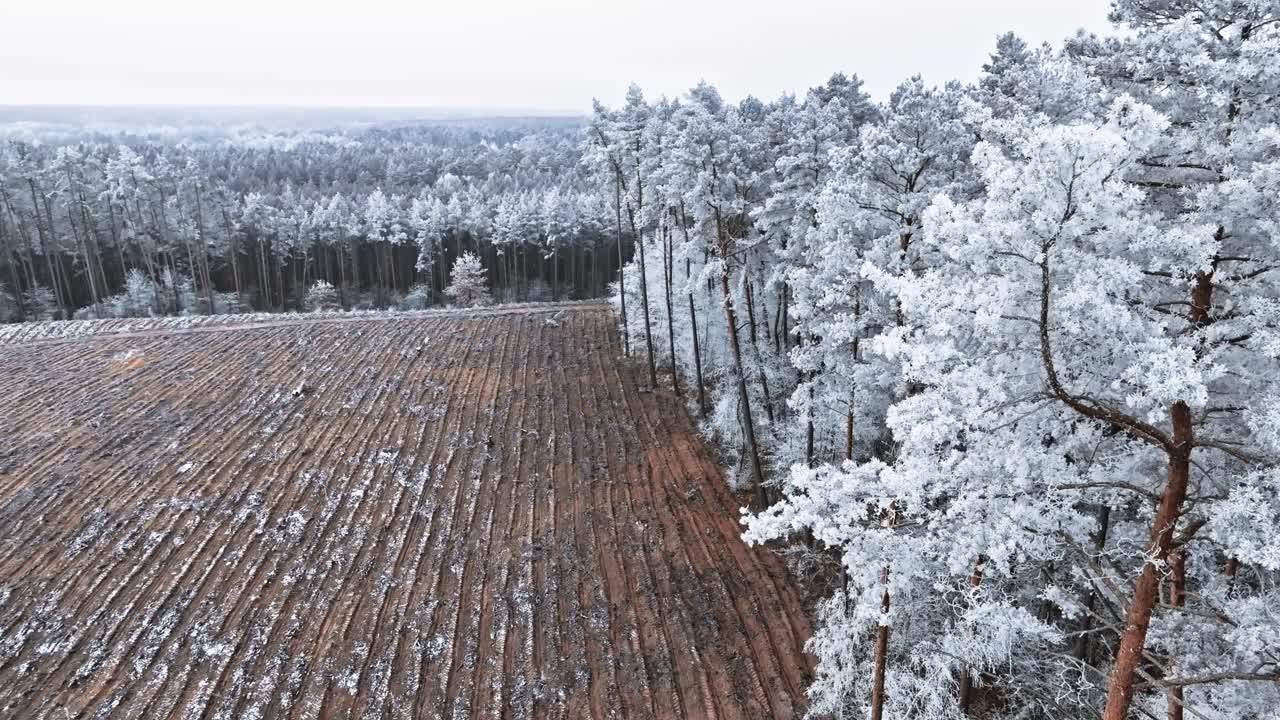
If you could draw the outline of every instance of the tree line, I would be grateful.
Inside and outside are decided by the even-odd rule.
[[[885,102],[872,103],[857,78],[839,75],[799,97],[727,102],[707,83],[676,99],[649,100],[634,86],[621,107],[596,106],[584,142],[618,224],[637,239],[614,300],[626,331],[627,351],[645,365],[650,384],[678,392],[731,455],[732,481],[753,497],[745,531],[752,542],[789,540],[794,566],[828,588],[810,647],[820,663],[810,694],[814,716],[889,718],[1266,718],[1280,703],[1280,294],[1280,10],[1272,3],[1116,0],[1111,18],[1122,31],[1106,39],[1082,33],[1057,46],[1030,47],[1013,35],[1001,36],[977,83],[930,86],[917,76],[904,81]]]
[[[487,122],[474,125],[378,127],[320,133],[315,131],[110,135],[85,131],[80,138],[9,137],[0,152],[0,320],[106,317],[123,314],[210,313],[307,309],[306,292],[319,282],[333,286],[340,308],[420,307],[442,301],[451,265],[465,252],[478,254],[501,298],[528,300],[602,296],[617,270],[620,242],[610,204],[581,162],[580,122]]]

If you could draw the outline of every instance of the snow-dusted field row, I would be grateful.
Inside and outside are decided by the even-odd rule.
[[[173,316],[13,323],[0,325],[0,345],[42,341],[74,339],[93,336],[157,332],[173,332],[210,328],[232,329],[270,325],[289,325],[326,321],[350,321],[424,318],[455,315],[471,316],[480,313],[497,314],[554,308],[592,306],[599,301],[574,301],[553,303],[507,303],[482,310],[444,307],[417,311],[374,310],[364,311],[321,311],[306,313],[262,313]]]
[[[739,540],[738,507],[675,397],[639,391],[642,371],[621,362],[613,316],[601,305],[577,305],[388,317],[254,316],[228,326],[237,332],[186,332],[181,322],[101,323],[75,342],[12,342],[0,348],[0,383],[8,403],[0,418],[0,717],[75,718],[795,717],[812,663],[801,649],[810,631],[795,588],[778,558]]]

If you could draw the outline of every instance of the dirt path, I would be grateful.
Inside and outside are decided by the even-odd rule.
[[[779,559],[738,539],[738,506],[676,397],[642,391],[641,369],[621,362],[614,321],[604,305],[576,304],[461,313],[259,321],[188,328],[110,328],[76,339],[41,339],[0,346],[0,504],[0,718],[786,718],[798,716],[812,664],[802,649],[810,631],[797,592]]]

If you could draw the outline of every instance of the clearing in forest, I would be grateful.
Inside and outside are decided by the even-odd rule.
[[[812,665],[802,648],[810,630],[796,588],[778,557],[740,541],[739,506],[676,397],[641,390],[643,371],[621,359],[614,318],[604,305],[580,305],[270,322],[88,333],[78,338],[17,340],[0,347],[0,718],[472,718],[784,718],[797,716]]]

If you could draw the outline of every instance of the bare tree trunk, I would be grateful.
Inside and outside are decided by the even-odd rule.
[[[689,285],[687,295],[688,305],[692,335],[699,408],[700,416],[705,417],[707,413],[707,406],[703,374],[702,362],[695,302],[691,286]],[[686,249],[690,241],[683,200],[681,200],[679,218]],[[691,283],[691,260],[686,254],[686,284]]]
[[[106,204],[108,209],[112,243],[117,255],[118,261],[120,263],[122,283],[127,277],[129,267],[124,254],[118,232],[117,222],[112,204],[109,200]]]
[[[1176,401],[1170,409],[1172,433],[1166,448],[1168,458],[1167,479],[1158,503],[1143,566],[1133,590],[1133,599],[1126,615],[1124,628],[1109,680],[1107,698],[1102,720],[1126,720],[1134,692],[1134,679],[1142,661],[1146,637],[1157,599],[1159,582],[1158,568],[1169,560],[1171,553],[1175,551],[1175,532],[1183,511],[1182,506],[1187,497],[1194,437],[1193,419],[1190,407],[1184,401]],[[1194,327],[1203,328],[1213,322],[1210,313],[1214,288],[1211,270],[1197,273],[1190,299],[1188,318]],[[1215,238],[1220,242],[1225,236],[1225,229],[1219,225]]]
[[[856,376],[849,389],[849,397],[846,415],[846,437],[845,460],[852,460],[854,456],[856,393]],[[858,329],[852,341],[851,353],[855,369],[860,359],[860,339],[858,335],[862,330]],[[860,320],[861,312],[860,293],[855,298],[855,305],[854,312],[855,320]],[[784,284],[784,293],[786,288]]]
[[[106,277],[104,262],[102,255],[100,238],[96,223],[90,218],[88,210],[89,205],[84,195],[83,185],[78,185],[75,192],[79,207],[82,226],[84,230],[86,241],[90,246],[93,258],[96,262],[96,268],[98,273],[99,285],[104,296],[110,294],[110,285]]]
[[[337,245],[333,250],[338,269],[339,281],[339,296],[340,302],[344,310],[349,309],[350,306],[346,296],[346,291],[348,284],[346,272],[347,261],[346,260],[346,245]]]
[[[30,288],[34,288],[38,283],[35,268],[35,262],[33,258],[33,250],[31,243],[30,233],[25,222],[21,216],[15,215],[19,224],[19,229],[24,246],[23,251],[23,260],[28,282]]]
[[[616,236],[618,263],[618,276],[623,332],[624,356],[630,356],[629,341],[629,330],[626,303],[625,268],[621,219],[621,176],[615,171],[615,194]]]
[[[73,287],[67,274],[65,261],[63,257],[59,256],[55,265],[60,281],[61,286],[65,289],[69,296],[68,303],[64,310],[64,319],[72,319],[74,312],[74,302]]]
[[[887,664],[887,651],[890,634],[890,628],[886,620],[882,620],[876,631],[876,636],[871,703],[871,720],[882,720],[885,702],[885,679]],[[890,596],[888,588],[889,569],[886,565],[881,572],[881,582],[884,586],[881,603],[881,614],[886,616],[890,608]]]
[[[278,291],[277,295],[278,301],[277,306],[280,311],[284,311],[287,307],[286,291],[284,273],[284,264],[287,260],[288,256],[282,254],[277,262],[274,256],[271,264],[275,273],[276,287]]]
[[[815,425],[813,417],[814,411],[814,400],[813,377],[809,377],[808,394],[808,409],[806,423],[806,465],[813,468],[814,462],[815,440]]]
[[[99,294],[93,286],[103,289],[101,295],[108,295],[110,286],[106,278],[105,271],[100,253],[100,245],[96,228],[88,213],[88,204],[84,196],[82,186],[75,184],[70,165],[66,170],[69,197],[67,207],[68,218],[75,234],[75,222],[72,218],[70,203],[72,194],[78,206],[81,225],[80,233],[82,237],[80,241],[93,296],[97,298]],[[100,315],[100,301],[95,299],[95,315]]]
[[[273,302],[270,277],[267,256],[266,243],[262,237],[258,237],[260,267],[260,280],[259,284],[260,292],[260,302],[264,309],[270,309]]]
[[[653,347],[647,287],[647,277],[645,253],[642,234],[638,232],[633,211],[628,200],[628,217],[636,245],[635,254],[639,259],[642,312],[644,322],[648,368],[651,388],[657,388],[656,370]]]
[[[852,389],[850,391],[846,415],[845,442],[845,460],[853,460],[854,454],[854,444],[855,436],[854,429],[855,407],[855,395]]]
[[[1078,661],[1087,661],[1093,620],[1093,616],[1098,597],[1096,592],[1090,592],[1085,604],[1086,610],[1079,633],[1072,651],[1072,656]],[[1111,508],[1107,505],[1103,505],[1099,511],[1099,529],[1094,538],[1094,548],[1095,552],[1101,552],[1105,547],[1109,531]]]
[[[22,244],[22,252],[21,257],[28,282],[29,289],[35,287],[37,283],[34,267],[33,253],[31,245],[30,234],[23,216],[17,212],[13,205],[6,188],[0,182],[0,198],[17,225],[18,234]],[[25,300],[19,299],[20,304],[25,308]],[[21,295],[21,286],[15,288]]]
[[[42,255],[44,255],[52,289],[58,304],[61,316],[65,318],[70,317],[62,286],[52,258],[52,247],[54,230],[52,216],[46,203],[45,211],[47,226],[47,234],[40,221],[40,207],[39,200],[40,194],[34,181],[28,177],[28,182],[32,198],[35,222]]]
[[[1169,568],[1172,584],[1170,596],[1170,605],[1175,608],[1180,608],[1185,605],[1186,593],[1186,559],[1184,551],[1180,548],[1172,552],[1169,559]],[[1178,686],[1168,688],[1167,715],[1168,720],[1183,720],[1184,714],[1184,695],[1183,688]],[[1168,671],[1171,675],[1175,669],[1176,659],[1170,658]]]
[[[560,301],[560,259],[558,251],[554,251],[549,259],[551,263],[552,289],[552,296],[553,301]],[[572,271],[570,274],[572,279]]]
[[[90,255],[86,238],[78,231],[69,207],[67,207],[67,216],[69,225],[80,249],[82,258],[85,264],[85,271],[89,286],[95,317],[101,317],[101,303],[98,290],[98,284],[95,276],[94,269]]]
[[[238,241],[233,232],[225,207],[222,207],[222,214],[224,226],[227,235],[229,262],[232,268],[233,280],[237,297],[236,313],[240,311],[243,305],[243,295],[239,269],[239,262]]]
[[[750,331],[749,336],[764,397],[766,415],[770,424],[770,428],[774,428],[776,421],[773,403],[763,358],[759,348],[757,337],[753,287],[748,274],[744,268],[743,276],[748,314],[748,319]]]
[[[26,303],[23,298],[23,289],[18,274],[19,255],[16,242],[12,251],[9,246],[9,239],[10,235],[5,217],[5,212],[0,211],[0,249],[9,269],[10,277],[14,292],[14,298],[18,311],[18,320],[23,321],[27,319]]]
[[[705,417],[707,413],[707,405],[703,377],[701,354],[696,311],[692,292],[687,294],[690,317],[695,365],[695,370],[698,393],[698,398],[700,415]]]
[[[967,666],[961,672],[959,680],[959,692],[958,702],[961,712],[966,715],[970,714],[975,686],[970,670]],[[970,587],[974,589],[978,588],[981,584],[987,558],[980,554],[969,579]]]
[[[1193,435],[1191,410],[1183,401],[1177,401],[1172,408],[1173,445],[1169,454],[1166,485],[1160,497],[1145,554],[1145,561],[1134,588],[1132,601],[1126,615],[1124,628],[1108,684],[1107,699],[1102,720],[1126,720],[1134,692],[1134,681],[1143,657],[1146,637],[1156,601],[1159,582],[1158,567],[1167,561],[1174,545],[1174,533],[1181,514],[1181,507],[1186,498],[1190,471],[1190,459]]]
[[[208,256],[208,244],[205,239],[206,235],[203,222],[202,198],[198,182],[194,188],[196,204],[196,219],[198,238],[200,245],[200,267],[208,308],[208,314],[212,315],[217,313],[213,290],[213,286]]]
[[[782,305],[781,312],[781,346],[784,351],[789,348],[789,341],[790,335],[788,311],[789,307],[789,297],[790,291],[788,283],[783,283],[781,290],[781,301]]]
[[[669,346],[671,357],[672,382],[673,390],[677,396],[682,395],[679,380],[679,373],[674,336],[673,303],[672,298],[673,264],[670,230],[664,223],[662,227],[665,295]]]
[[[202,279],[190,241],[180,230],[182,246],[186,252],[188,260],[188,265],[192,283],[193,294],[197,294],[201,289]],[[179,228],[186,222],[179,205],[178,215]],[[175,196],[175,202],[179,197]]]
[[[740,413],[748,459],[751,468],[758,507],[762,509],[768,505],[767,493],[763,484],[764,478],[756,437],[745,373],[742,360],[737,320],[730,284],[729,269],[729,242],[719,209],[716,207],[715,214],[719,253],[721,259],[720,280],[722,299],[739,397]]]
[[[401,291],[401,287],[398,276],[397,269],[398,262],[396,257],[398,246],[392,244],[388,246],[387,257],[387,261],[390,267],[390,273],[392,292],[397,293]]]

